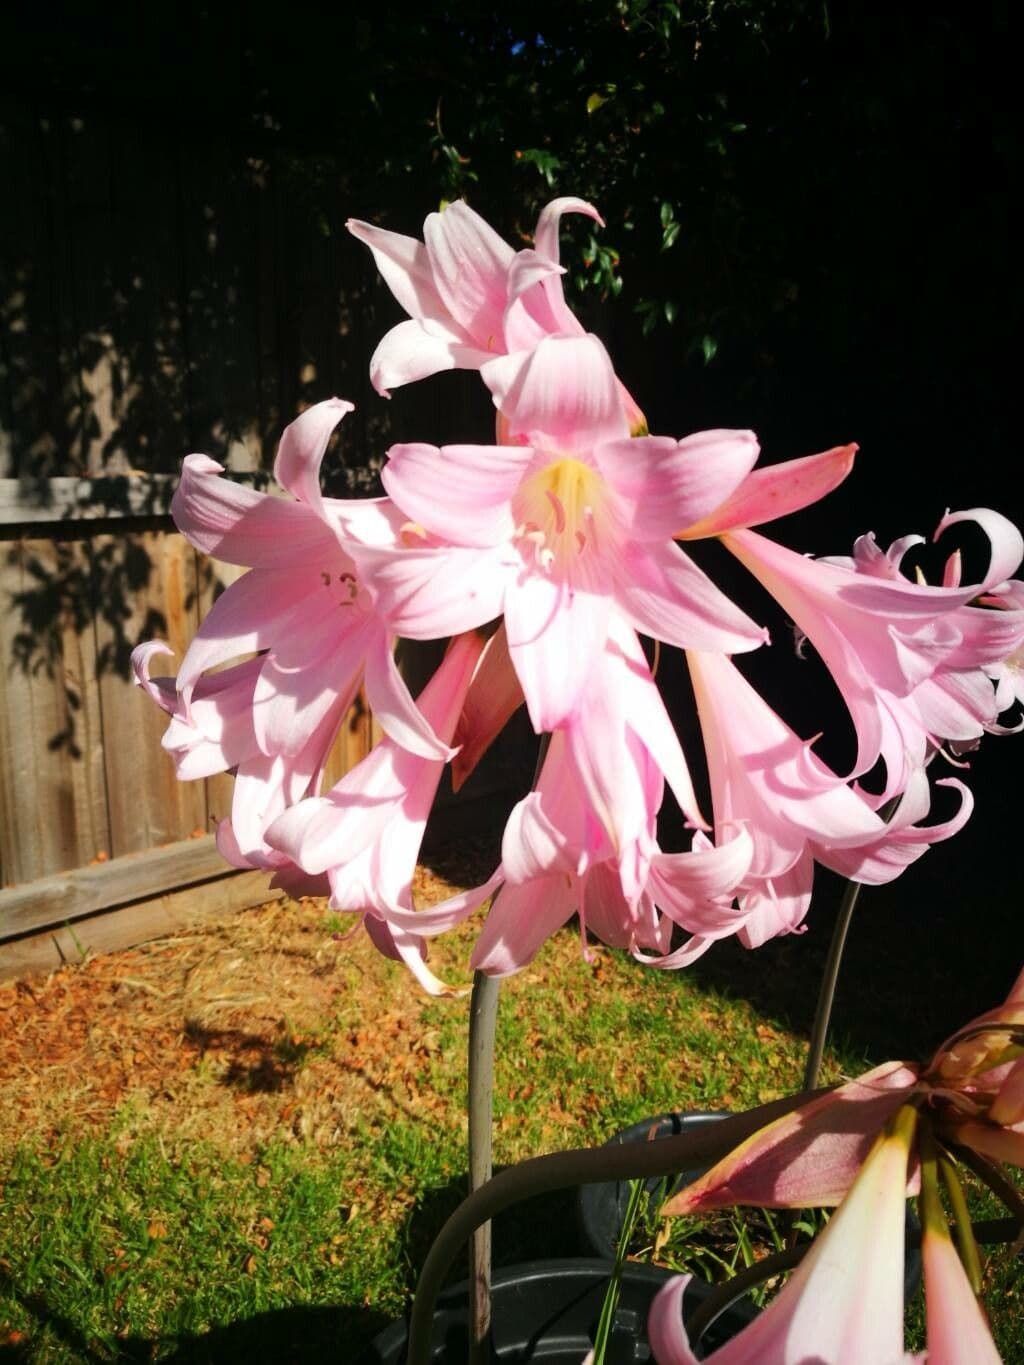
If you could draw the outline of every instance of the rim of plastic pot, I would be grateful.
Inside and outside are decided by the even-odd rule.
[[[608,1182],[581,1186],[577,1198],[577,1210],[585,1253],[613,1259],[629,1198],[629,1182]],[[653,1140],[679,1135],[688,1128],[729,1117],[726,1111],[693,1111],[685,1113],[669,1113],[638,1121],[615,1134],[603,1145],[612,1145]],[[906,1300],[910,1301],[920,1288],[922,1274],[922,1261],[920,1247],[920,1223],[908,1203],[906,1211],[904,1290]],[[710,1163],[703,1163],[680,1174],[669,1187],[670,1191],[692,1181],[709,1169]],[[757,1311],[746,1297],[732,1305],[731,1312],[747,1311],[753,1316]],[[658,1177],[646,1181],[648,1191],[653,1192],[661,1181]],[[703,1341],[710,1340],[706,1332]]]
[[[614,1258],[629,1199],[630,1185],[628,1181],[581,1185],[577,1198],[577,1215],[581,1233],[583,1254],[608,1259]],[[639,1121],[621,1130],[606,1141],[605,1146],[642,1142],[681,1135],[686,1129],[721,1120],[730,1116],[722,1111],[691,1111],[666,1113]],[[676,1187],[691,1182],[709,1168],[706,1162],[679,1173],[675,1180]],[[647,1191],[653,1194],[663,1178],[653,1177],[646,1181]]]
[[[495,1271],[492,1286],[492,1361],[497,1365],[525,1365],[529,1362],[542,1362],[546,1365],[579,1365],[590,1348],[612,1271],[612,1263],[591,1257],[521,1263]],[[620,1297],[606,1365],[647,1365],[652,1359],[646,1336],[647,1313],[654,1295],[674,1275],[669,1269],[628,1262],[623,1269]],[[456,1365],[468,1357],[468,1282],[464,1281],[440,1293],[433,1323],[431,1362]],[[405,1365],[408,1326],[404,1320],[391,1324],[378,1335],[360,1359],[360,1365]],[[701,1339],[704,1353],[716,1348],[748,1324],[753,1316],[745,1306],[736,1306],[717,1319]],[[705,1282],[692,1278],[684,1297],[684,1317],[692,1314],[712,1290]]]

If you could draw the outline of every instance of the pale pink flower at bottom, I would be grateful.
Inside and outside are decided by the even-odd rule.
[[[745,1330],[706,1359],[717,1365],[896,1365],[909,1359],[903,1348],[903,1272],[907,1170],[916,1119],[913,1109],[902,1110],[889,1132],[879,1138],[847,1196],[780,1293]],[[648,1318],[648,1336],[657,1365],[698,1365],[682,1324],[681,1303],[689,1276],[671,1281],[657,1295]]]

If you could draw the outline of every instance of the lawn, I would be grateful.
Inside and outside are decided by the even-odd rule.
[[[45,980],[0,986],[0,1359],[58,1362],[128,1359],[180,1361],[350,1359],[385,1324],[403,1312],[429,1239],[464,1191],[466,1001],[427,999],[402,968],[378,957],[362,934],[343,942],[320,901],[272,904],[205,931],[90,961]],[[571,928],[555,938],[532,967],[504,985],[499,1021],[495,1111],[496,1162],[603,1139],[629,1121],[674,1108],[744,1108],[798,1087],[811,1003],[800,986],[828,943],[827,907],[810,933],[749,954],[732,944],[689,973],[658,973],[598,948],[586,962]],[[868,977],[854,937],[849,983],[839,1002],[839,1045],[826,1059],[829,1080],[893,1054],[884,1035],[906,1021],[890,1018],[904,976],[899,959]],[[495,1237],[499,1263],[578,1251],[571,1196],[500,1219]],[[1009,1361],[1022,1331],[1014,1268],[1002,1250],[989,1265],[993,1313]],[[935,1041],[965,1016],[955,989],[905,1013]],[[467,880],[467,866],[438,860],[419,876],[428,899]],[[431,962],[464,984],[468,933],[439,944]]]

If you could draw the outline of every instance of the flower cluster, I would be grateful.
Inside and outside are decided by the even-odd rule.
[[[352,405],[336,398],[311,407],[285,430],[273,471],[286,497],[262,495],[231,482],[211,458],[189,455],[172,508],[178,527],[199,550],[250,570],[216,601],[172,680],[149,676],[158,641],[137,649],[136,678],[171,718],[164,741],[182,779],[234,772],[233,810],[217,831],[220,850],[234,865],[267,869],[285,889],[329,893],[333,908],[359,916],[380,951],[405,961],[429,991],[446,990],[426,965],[426,943],[493,899],[474,949],[473,966],[496,976],[518,971],[574,913],[588,932],[658,967],[684,966],[730,933],[750,947],[800,927],[809,907],[815,861],[861,882],[884,883],[968,818],[972,799],[961,781],[948,777],[959,807],[943,824],[922,824],[930,809],[929,758],[973,746],[1023,694],[1024,583],[1011,581],[1024,553],[1020,532],[995,511],[948,512],[938,530],[972,520],[990,541],[989,568],[978,582],[964,585],[955,553],[937,587],[911,579],[900,567],[914,536],[883,550],[867,534],[849,559],[809,560],[753,530],[822,498],[851,472],[855,445],[757,469],[759,445],[751,431],[711,430],[680,438],[652,435],[599,338],[585,332],[563,299],[557,231],[563,213],[599,215],[579,199],[558,199],[541,213],[532,248],[514,251],[464,202],[427,217],[423,242],[353,221],[408,318],[384,337],[370,364],[379,391],[455,367],[477,369],[497,408],[495,445],[394,445],[382,472],[386,497],[352,501],[323,497],[319,469],[333,431]],[[485,884],[437,907],[416,908],[411,885],[425,823],[447,762],[461,783],[519,706],[548,740],[534,790],[510,812],[496,872]],[[732,658],[766,645],[768,635],[697,566],[685,546],[715,538],[765,586],[831,670],[858,738],[853,771],[838,774],[759,696]],[[711,807],[702,813],[685,754],[664,706],[640,637],[685,651],[706,751]],[[372,753],[328,792],[320,791],[327,753],[360,687],[385,734]],[[436,674],[414,700],[392,658],[396,637],[451,641]],[[656,830],[667,783],[693,832],[687,852],[662,852]],[[858,781],[874,769],[885,774],[870,792]],[[883,804],[900,797],[897,814],[886,821]]]
[[[918,1194],[921,1219],[929,1365],[997,1365],[999,1358],[978,1300],[977,1252],[950,1151],[968,1159],[985,1174],[992,1161],[1024,1166],[1024,972],[1002,1005],[972,1021],[942,1045],[926,1067],[890,1062],[797,1109],[759,1131],[664,1206],[665,1214],[691,1213],[742,1204],[787,1208],[840,1205],[823,1234],[816,1240],[783,1291],[748,1329],[708,1357],[719,1365],[755,1365],[759,1362],[899,1362],[925,1358],[904,1356],[903,1272],[906,1195]],[[678,1277],[666,1285],[652,1306],[648,1329],[658,1365],[696,1365],[679,1310],[689,1277]],[[967,1266],[976,1270],[973,1284],[951,1240],[940,1196],[940,1182],[950,1195]]]

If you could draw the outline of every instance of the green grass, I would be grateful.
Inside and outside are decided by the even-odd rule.
[[[403,1000],[413,1001],[392,1045],[353,1041],[357,1027],[372,1039],[376,1021],[344,996],[295,1041],[285,1025],[273,1056],[283,1070],[281,1104],[303,1073],[313,1079],[366,1056],[367,1082],[345,1100],[330,1141],[287,1130],[255,1149],[223,1121],[187,1133],[142,1102],[123,1104],[97,1128],[68,1123],[57,1135],[32,1134],[0,1153],[0,1344],[0,1360],[63,1362],[130,1360],[221,1361],[351,1360],[382,1326],[402,1313],[430,1238],[464,1193],[464,1077],[467,1001],[414,998],[398,965],[364,953],[361,969],[373,974],[381,1011]],[[504,986],[499,1017],[495,1109],[495,1158],[498,1165],[540,1152],[601,1140],[639,1118],[674,1109],[748,1107],[799,1087],[805,1042],[781,1009],[769,1014],[698,976],[642,970],[618,954],[600,953],[595,966],[583,961],[572,933],[565,933],[534,966]],[[500,1218],[494,1231],[497,1263],[579,1252],[570,1193]],[[855,1074],[876,1058],[852,1041],[829,1055],[829,1075]],[[194,1096],[223,1095],[226,1079],[206,1060],[194,1067]],[[1011,1271],[998,1272],[995,1317],[1015,1306]],[[377,1073],[391,1055],[399,1069],[382,1080]],[[1022,1332],[1019,1309],[1007,1331]]]

